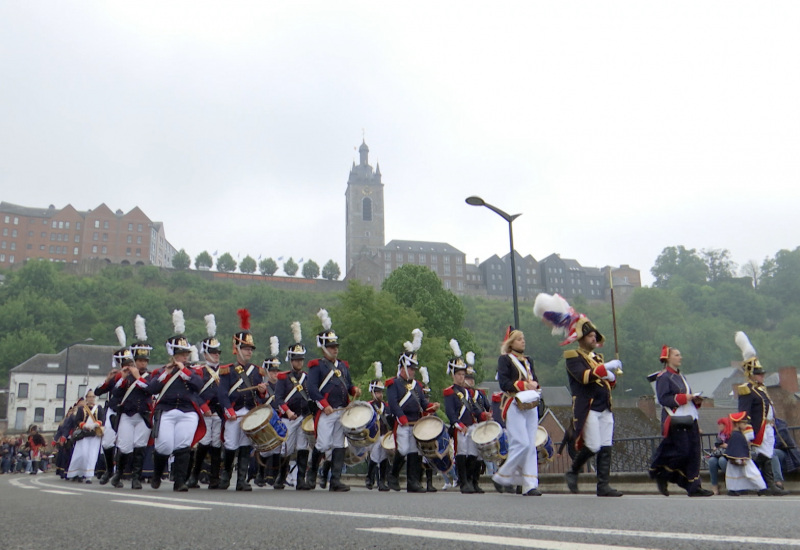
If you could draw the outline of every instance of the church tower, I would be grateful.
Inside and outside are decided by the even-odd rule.
[[[363,140],[359,150],[359,165],[353,164],[349,176],[346,192],[346,265],[345,269],[346,279],[354,278],[378,288],[383,279],[383,267],[380,257],[380,250],[385,244],[384,221],[384,195],[379,164],[374,171],[368,163],[369,148]]]

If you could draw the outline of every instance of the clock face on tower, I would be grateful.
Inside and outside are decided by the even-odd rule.
[[[372,194],[372,189],[367,187],[368,188],[363,188],[362,191],[361,191],[364,196],[368,196]]]

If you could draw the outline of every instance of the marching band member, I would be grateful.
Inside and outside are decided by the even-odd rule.
[[[264,402],[267,392],[267,385],[263,380],[258,368],[250,361],[256,348],[250,329],[250,314],[245,308],[237,311],[240,318],[241,330],[233,335],[233,352],[236,357],[236,362],[219,368],[220,382],[218,389],[218,399],[225,416],[223,435],[225,453],[219,488],[224,490],[230,486],[233,464],[238,449],[237,478],[236,491],[252,491],[252,487],[246,482],[250,458],[251,442],[240,426],[241,418],[258,405]]]
[[[503,418],[506,424],[509,442],[508,457],[492,478],[496,483],[506,486],[521,486],[521,493],[526,496],[541,496],[538,486],[538,461],[536,443],[536,436],[538,428],[538,412],[537,407],[540,396],[540,388],[531,358],[523,354],[526,345],[524,334],[510,326],[501,348],[502,355],[498,358],[497,374],[500,388],[504,393],[502,405]]]
[[[196,450],[193,469],[186,485],[190,488],[199,488],[198,481],[206,456],[210,456],[209,489],[218,489],[220,481],[220,468],[222,441],[222,412],[219,405],[218,390],[220,381],[219,368],[221,345],[216,336],[216,322],[214,314],[209,314],[204,317],[207,333],[207,337],[202,340],[201,344],[205,365],[197,369],[204,380],[199,393],[200,401],[200,407],[203,413],[203,420],[206,426],[206,433],[199,442]]]
[[[296,490],[311,490],[306,480],[309,453],[307,437],[302,428],[303,421],[310,413],[309,403],[311,398],[308,393],[307,382],[308,376],[304,369],[304,362],[306,349],[302,344],[301,327],[299,321],[294,321],[291,326],[295,343],[288,347],[286,360],[290,362],[291,367],[289,371],[279,373],[275,396],[276,403],[282,413],[287,430],[286,439],[284,443],[284,451],[287,468],[289,456],[296,453],[297,476],[295,486]],[[286,476],[282,470],[281,474],[283,483]]]
[[[752,490],[758,491],[761,495],[768,490],[767,485],[761,473],[751,457],[751,444],[754,438],[754,431],[746,412],[742,411],[730,414],[728,418],[733,426],[727,445],[723,453],[728,462],[725,472],[725,480],[729,496],[738,496]]]
[[[421,465],[422,470],[425,473],[426,483],[425,491],[434,493],[438,492],[433,483],[433,479],[437,468],[428,457],[422,456]],[[421,377],[423,393],[424,393],[427,400],[430,401],[430,396],[432,391],[429,385],[430,380],[428,370],[426,366],[420,366],[419,369]]]
[[[650,477],[656,481],[659,492],[665,496],[669,496],[668,482],[673,482],[685,489],[690,497],[699,497],[712,496],[713,492],[701,487],[700,471],[701,443],[697,410],[702,404],[702,395],[693,393],[687,381],[680,371],[682,357],[679,349],[663,346],[660,359],[665,367],[655,376],[657,402],[662,405],[662,431],[663,439],[656,451],[649,470]],[[680,426],[677,419],[682,420]]]
[[[202,378],[188,365],[192,349],[187,339],[183,334],[186,329],[182,310],[173,310],[173,323],[176,334],[166,341],[166,350],[171,359],[169,363],[152,374],[147,390],[153,395],[159,395],[154,407],[153,422],[153,437],[155,441],[153,477],[151,481],[151,488],[156,489],[160,487],[162,476],[170,456],[175,456],[172,468],[174,482],[172,490],[182,492],[189,491],[186,483],[189,473],[192,446],[205,434],[206,427],[202,419],[202,412],[197,404],[197,396],[203,384]]]
[[[755,456],[754,461],[760,471],[767,488],[759,490],[759,495],[785,496],[791,492],[778,487],[775,483],[771,462],[774,451],[775,438],[775,410],[764,383],[765,372],[758,358],[755,350],[745,333],[740,331],[735,334],[735,341],[742,352],[743,358],[742,368],[746,378],[746,382],[738,387],[738,410],[747,414],[750,418],[754,435],[752,443]]]
[[[104,430],[101,443],[101,447],[105,462],[106,468],[99,481],[101,485],[108,484],[113,474],[115,461],[114,457],[116,449],[117,430],[119,419],[119,398],[112,390],[121,377],[121,367],[133,363],[132,355],[126,345],[126,339],[123,327],[118,327],[116,331],[119,342],[122,348],[114,352],[112,368],[107,375],[105,380],[94,389],[95,396],[110,394],[105,406],[104,417]]]
[[[102,422],[98,417],[100,407],[95,404],[95,394],[91,389],[86,393],[83,405],[75,411],[76,430],[79,437],[75,437],[76,441],[66,477],[70,479],[76,478],[91,484],[91,479],[94,475],[95,467],[101,447],[101,440],[103,431]],[[38,466],[35,462],[31,473],[37,472]]]
[[[326,310],[322,309],[317,314],[321,321],[323,331],[317,335],[317,346],[322,349],[324,358],[309,361],[308,386],[309,394],[320,410],[316,412],[316,426],[317,438],[308,474],[308,483],[313,487],[316,482],[316,477],[319,460],[327,451],[331,450],[331,470],[330,491],[346,492],[351,489],[341,481],[341,475],[344,464],[345,452],[345,438],[340,418],[344,408],[348,405],[350,396],[359,397],[361,390],[351,382],[348,362],[338,360],[339,347],[338,336],[331,329],[331,321]]]
[[[491,405],[485,391],[476,387],[475,372],[474,366],[475,358],[474,352],[470,351],[465,354],[467,366],[464,380],[466,388],[470,393],[476,418],[480,418],[487,420],[491,418]],[[484,492],[480,486],[480,476],[483,471],[486,471],[486,465],[479,452],[476,458],[477,464],[473,471],[473,486],[476,493],[482,493]]]
[[[456,453],[455,459],[461,492],[465,494],[472,494],[484,491],[475,490],[480,473],[480,464],[478,460],[478,450],[472,439],[472,434],[478,422],[487,420],[489,416],[485,411],[478,412],[477,418],[472,392],[466,387],[465,378],[468,366],[461,357],[461,352],[458,342],[454,339],[450,339],[450,346],[454,355],[447,364],[447,374],[452,376],[453,384],[444,390],[445,410],[450,423],[450,432],[454,440]]]
[[[373,365],[375,377],[370,383],[369,388],[373,398],[369,403],[373,408],[378,418],[379,430],[378,438],[369,449],[369,458],[368,471],[365,483],[367,489],[372,490],[377,481],[379,491],[388,491],[387,479],[389,464],[387,453],[382,444],[382,437],[391,430],[387,416],[389,412],[383,398],[385,388],[383,380],[382,366],[381,362],[375,361]]]
[[[257,486],[262,487],[267,483],[275,489],[281,490],[285,488],[285,481],[288,474],[288,460],[285,461],[286,472],[283,471],[282,447],[280,446],[271,451],[259,452],[261,458],[269,459],[265,461],[256,460],[257,475],[255,481]],[[280,361],[278,357],[280,347],[278,337],[273,335],[270,339],[270,356],[266,358],[262,364],[261,371],[262,377],[266,375],[267,392],[264,404],[271,406],[274,414],[280,417],[282,413],[276,400],[276,392],[280,367]]]

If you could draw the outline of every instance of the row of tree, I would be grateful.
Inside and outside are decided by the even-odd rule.
[[[258,270],[262,275],[271,276],[277,272],[278,268],[277,262],[272,257],[261,260],[257,263],[255,259],[248,255],[238,263],[231,254],[226,252],[219,256],[216,262],[216,269],[220,272],[235,272],[238,266],[240,273],[251,274]],[[313,260],[309,260],[303,264],[302,273],[303,278],[314,279],[321,275],[325,280],[337,280],[341,275],[340,266],[331,259],[320,269],[319,265]],[[191,260],[186,250],[182,249],[173,256],[172,265],[175,269],[186,270],[191,267]],[[202,251],[195,259],[195,269],[202,270],[210,270],[214,265],[212,257],[207,251]],[[299,268],[299,264],[290,257],[282,266],[283,272],[288,276],[295,276]]]

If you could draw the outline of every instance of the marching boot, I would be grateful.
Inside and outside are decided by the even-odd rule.
[[[568,487],[571,493],[576,494],[578,493],[578,476],[584,464],[595,454],[584,445],[573,461],[571,469],[565,473],[565,479]]]
[[[425,469],[426,477],[426,492],[437,492],[437,489],[434,487],[433,482],[434,472],[433,468],[429,466],[429,467]]]
[[[264,482],[273,487],[280,473],[281,461],[281,454],[274,454],[266,462],[266,466],[264,470]]]
[[[456,463],[456,467],[459,483],[460,490],[462,494],[471,494],[475,493],[470,476],[467,469],[467,455],[456,455],[455,459]]]
[[[414,493],[423,493],[427,490],[421,486],[422,457],[417,453],[409,453],[406,458],[407,462],[407,492]]]
[[[335,448],[332,452],[332,457],[330,469],[330,473],[331,477],[329,490],[337,492],[346,492],[350,490],[349,486],[341,481],[341,476],[344,466],[345,452],[346,452],[344,448]]]
[[[298,450],[296,457],[297,472],[295,488],[297,490],[304,490],[302,491],[310,490],[311,488],[306,480],[308,464],[309,452],[308,450]]]
[[[597,467],[597,488],[596,495],[602,497],[622,497],[623,493],[609,486],[612,452],[612,447],[608,446],[603,446],[598,453],[596,461]]]
[[[469,456],[467,460],[467,470],[469,474],[471,471],[471,479],[474,491],[478,494],[482,494],[486,492],[480,487],[480,479],[481,471],[483,464],[478,457],[474,456]],[[472,458],[472,467],[469,466],[470,460]]]
[[[174,457],[173,466],[174,478],[173,491],[180,492],[188,492],[189,488],[186,483],[187,477],[192,455],[190,447],[187,447],[174,451]]]
[[[384,458],[381,462],[378,468],[378,490],[382,492],[390,491],[390,489],[387,483],[387,479],[389,474],[389,460]]]
[[[759,496],[767,495],[772,496],[784,496],[790,494],[790,492],[780,488],[775,484],[774,475],[772,468],[771,459],[762,454],[758,454],[755,461],[768,488],[757,491]]]
[[[265,477],[266,465],[262,465],[261,463],[257,461],[256,468],[256,475],[254,479],[255,485],[259,487],[263,487],[267,484],[265,481]],[[268,457],[267,460],[271,460]]]
[[[116,488],[123,488],[122,477],[126,464],[132,456],[132,453],[124,454],[120,453],[118,458],[116,470],[113,476],[110,481],[112,486]]]
[[[104,474],[100,477],[99,484],[104,485],[108,483],[113,475],[114,465],[114,461],[115,447],[111,447],[103,450],[104,457],[106,466]]]
[[[199,488],[199,484],[198,480],[208,451],[208,446],[200,444],[192,455],[193,457],[193,462],[191,462],[191,472],[185,485],[189,488]]]
[[[323,463],[321,477],[319,482],[319,486],[322,490],[327,488],[329,474],[331,470],[331,461],[326,459]]]
[[[280,457],[280,454],[275,456],[279,456],[281,459],[278,476],[274,483],[273,488],[277,490],[283,490],[285,487],[286,478],[287,478],[289,470],[289,457]]]
[[[388,475],[388,487],[392,490],[397,491],[401,490],[399,483],[399,476],[405,461],[405,457],[398,452],[396,452],[394,458],[390,473]]]
[[[153,476],[151,480],[151,486],[153,489],[157,489],[161,486],[162,477],[170,455],[163,455],[154,451],[153,456],[154,465],[153,472]]]
[[[211,446],[207,449],[210,456],[210,463],[209,482],[208,489],[220,489],[220,475],[221,455],[222,449]]]
[[[141,447],[137,448],[134,448],[131,465],[131,474],[132,478],[131,483],[131,489],[138,490],[142,489],[141,477],[146,449],[145,447]]]
[[[250,462],[250,446],[241,446],[238,451],[239,453],[238,459],[237,476],[236,491],[252,491],[252,486],[247,482],[247,478]]]
[[[309,490],[314,490],[316,487],[317,476],[319,468],[319,463],[324,453],[320,453],[315,447],[311,454],[311,461],[308,465],[307,476],[306,482]]]
[[[224,462],[222,470],[220,474],[220,480],[218,488],[222,490],[228,490],[232,476],[233,466],[236,456],[236,450],[224,449]]]
[[[377,464],[370,459],[368,462],[368,470],[365,481],[365,485],[368,490],[372,490],[374,486],[374,479],[376,474]]]

